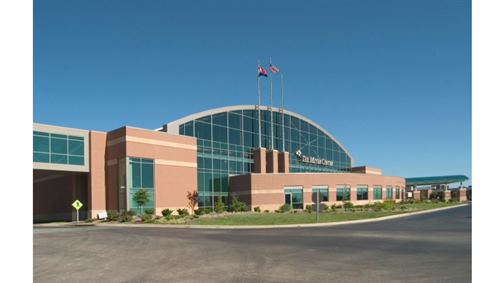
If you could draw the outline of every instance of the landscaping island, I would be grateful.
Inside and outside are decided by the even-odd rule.
[[[235,206],[232,205],[227,209],[235,212],[224,211],[221,207],[216,207],[217,212],[206,209],[197,209],[193,215],[189,215],[187,209],[180,209],[177,211],[178,215],[172,215],[173,211],[166,210],[162,212],[164,216],[155,216],[149,213],[134,217],[134,213],[109,213],[108,223],[141,223],[173,225],[277,225],[317,223],[317,219],[316,212],[312,210],[310,205],[304,210],[293,210],[288,206],[284,205],[274,212],[265,211],[261,212],[256,208],[254,212],[248,211],[242,211],[247,207]],[[461,204],[461,202],[452,201],[454,202],[432,201],[412,201],[397,203],[389,201],[361,206],[352,206],[349,202],[339,206],[334,205],[330,207],[323,205],[324,211],[319,214],[319,223],[337,222],[378,218],[388,216],[452,206]]]

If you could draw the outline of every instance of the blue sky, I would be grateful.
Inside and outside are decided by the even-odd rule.
[[[259,59],[266,68],[270,56],[285,75],[286,108],[299,113],[316,122],[330,132],[348,149],[356,164],[380,167],[385,174],[409,177],[454,174],[471,175],[471,21],[470,0],[415,0],[265,1],[150,1],[115,0],[100,1],[45,0],[34,2],[34,122],[106,131],[125,125],[154,129],[165,123],[195,112],[221,106],[256,103],[256,63]],[[279,87],[275,80],[275,104],[279,105]],[[267,82],[263,79],[263,94],[268,95]]]

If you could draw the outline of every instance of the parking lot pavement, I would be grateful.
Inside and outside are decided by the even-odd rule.
[[[471,282],[471,205],[437,212],[372,223],[344,225],[334,227],[234,230],[102,227],[54,228],[34,228],[34,282],[253,282]]]

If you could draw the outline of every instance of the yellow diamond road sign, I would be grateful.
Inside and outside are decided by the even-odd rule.
[[[78,210],[84,205],[78,200],[77,200],[73,202],[72,205],[76,210]]]

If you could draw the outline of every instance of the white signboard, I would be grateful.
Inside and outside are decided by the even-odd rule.
[[[101,212],[99,212],[97,216],[98,219],[106,219],[108,216],[107,212],[105,211]]]

